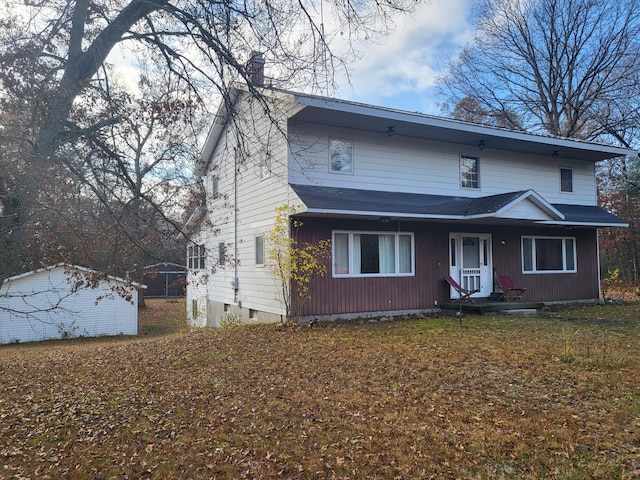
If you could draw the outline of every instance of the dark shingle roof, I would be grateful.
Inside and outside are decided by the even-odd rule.
[[[320,186],[291,184],[292,188],[308,209],[328,213],[352,214],[359,213],[382,214],[390,216],[415,216],[419,218],[446,218],[463,220],[479,216],[491,216],[529,192],[530,191],[519,191],[477,198],[366,190]],[[596,206],[584,206],[556,204],[549,205],[565,216],[564,220],[558,220],[563,224],[618,225],[626,225],[625,221]]]

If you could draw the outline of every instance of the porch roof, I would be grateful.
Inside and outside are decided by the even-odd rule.
[[[373,217],[396,219],[416,219],[466,222],[472,223],[525,224],[597,227],[624,227],[629,225],[624,220],[597,206],[551,204],[533,190],[518,191],[476,198],[354,189],[310,185],[290,184],[291,187],[306,207],[306,214],[364,218]],[[515,207],[527,205],[526,209]]]

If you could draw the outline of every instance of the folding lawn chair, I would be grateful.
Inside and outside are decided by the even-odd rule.
[[[513,282],[510,276],[506,275],[498,276],[499,283],[503,290],[503,300],[512,302],[517,301],[522,301],[522,296],[526,290],[526,288],[516,287]]]
[[[475,293],[479,292],[481,290],[469,290],[462,287],[449,275],[446,279],[447,283],[452,287],[458,292],[460,296],[456,299],[452,299],[452,302],[464,302],[473,303],[474,299],[470,297]]]

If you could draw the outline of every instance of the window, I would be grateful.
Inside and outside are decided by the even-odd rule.
[[[337,173],[345,173],[349,174],[353,173],[353,149],[352,142],[347,140],[331,139],[329,143],[330,161],[330,172]]]
[[[219,181],[218,177],[213,176],[211,180],[211,189],[213,197],[217,197],[219,193]]]
[[[218,251],[218,263],[221,267],[225,265],[226,251],[226,246],[224,242],[220,242],[219,244]]]
[[[406,276],[414,274],[414,259],[413,234],[409,233],[341,232],[334,232],[332,245],[333,271],[333,276]]]
[[[573,173],[572,169],[568,168],[560,168],[560,188],[561,192],[569,193],[573,192]]]
[[[261,178],[263,179],[267,178],[271,176],[271,155],[268,151],[264,151],[261,158],[260,170]]]
[[[522,238],[522,261],[523,273],[565,273],[577,272],[576,261],[575,237],[532,237],[527,236]]]
[[[461,188],[470,188],[477,189],[480,187],[479,182],[479,158],[473,156],[461,155],[460,160],[460,168]]]
[[[193,269],[205,269],[205,249],[204,245],[193,245],[188,247],[188,268]]]
[[[260,235],[255,237],[255,265],[260,266],[264,265],[264,236]]]

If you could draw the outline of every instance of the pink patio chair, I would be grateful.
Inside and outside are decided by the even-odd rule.
[[[525,292],[527,288],[516,287],[513,282],[510,276],[506,275],[498,276],[499,283],[503,290],[503,300],[512,302],[517,301],[522,301],[522,296]]]
[[[452,303],[458,302],[462,302],[473,303],[474,300],[471,295],[480,291],[481,290],[469,290],[462,287],[449,275],[446,279],[447,283],[452,287],[459,293],[460,297],[457,299],[452,299]]]

